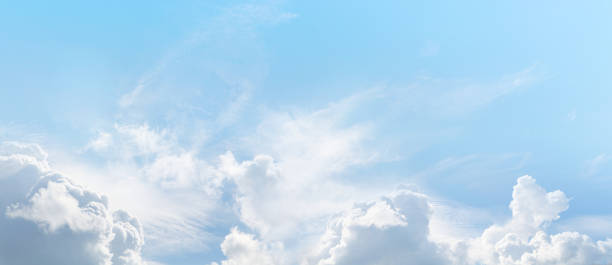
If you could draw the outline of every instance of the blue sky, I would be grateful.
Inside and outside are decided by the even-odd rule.
[[[48,158],[17,150],[48,162],[50,170],[58,171],[81,186],[109,197],[108,210],[124,209],[140,221],[144,243],[138,255],[151,264],[240,264],[241,257],[255,264],[346,264],[351,249],[307,257],[299,254],[313,248],[337,215],[361,203],[402,197],[392,192],[407,187],[426,195],[433,212],[429,225],[434,243],[481,238],[495,225],[512,232],[515,215],[507,208],[510,201],[518,201],[521,188],[537,190],[527,178],[517,184],[517,178],[530,174],[547,191],[561,190],[569,201],[549,201],[559,213],[534,226],[550,234],[577,231],[602,242],[612,235],[611,199],[612,153],[610,116],[612,37],[608,32],[612,3],[605,1],[506,1],[378,1],[331,2],[327,1],[146,1],[90,3],[75,1],[7,3],[0,9],[0,141],[41,146]],[[257,257],[232,251],[232,242],[245,242],[270,255]],[[502,253],[492,259],[466,255],[485,264],[522,264],[501,262]],[[589,262],[609,261],[611,251]],[[16,214],[40,225],[43,219]],[[346,217],[343,223],[360,224]],[[377,264],[394,264],[387,259]]]

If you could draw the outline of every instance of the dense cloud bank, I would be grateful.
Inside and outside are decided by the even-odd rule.
[[[529,176],[521,176],[512,190],[512,200],[509,205],[513,217],[504,223],[492,225],[483,231],[480,236],[472,238],[439,238],[435,241],[431,238],[430,224],[433,209],[431,200],[427,195],[408,189],[399,190],[378,200],[357,204],[343,213],[330,219],[320,239],[309,247],[310,251],[283,251],[283,240],[269,240],[266,236],[269,228],[262,229],[261,223],[244,222],[253,232],[249,234],[234,228],[221,245],[221,249],[228,259],[220,262],[224,265],[237,264],[267,264],[301,264],[332,265],[349,264],[353,265],[368,264],[391,265],[395,264],[468,265],[533,265],[537,264],[558,265],[610,264],[612,260],[612,239],[595,241],[586,235],[571,231],[548,235],[546,230],[551,223],[559,218],[561,213],[569,208],[569,198],[560,190],[549,192],[537,184],[535,179]],[[249,216],[267,216],[265,211],[254,211],[253,206],[245,203],[260,197],[240,185],[248,185],[246,179],[257,182],[257,190],[264,191],[271,188],[282,178],[273,160],[267,157],[264,164],[260,156],[254,160],[234,165],[243,169],[257,164],[257,170],[235,170],[234,178],[242,192],[237,202],[241,210]],[[259,201],[257,208],[266,209],[266,201]]]
[[[547,191],[530,176],[523,176],[517,179],[509,206],[512,216],[508,221],[487,227],[479,236],[459,238],[450,236],[434,236],[436,227],[431,225],[436,209],[429,196],[410,188],[403,187],[376,200],[356,203],[342,211],[334,211],[343,204],[326,204],[332,197],[326,197],[343,186],[320,179],[296,179],[270,156],[260,155],[249,161],[238,162],[230,152],[220,156],[217,165],[210,167],[222,183],[231,184],[232,189],[223,191],[232,193],[236,214],[244,226],[231,228],[219,247],[225,258],[214,265],[282,265],[286,264],[317,265],[415,264],[424,265],[559,265],[610,264],[612,260],[612,239],[597,241],[584,234],[570,231],[553,234],[547,232],[548,225],[560,218],[560,214],[569,208],[569,198],[561,191]],[[36,145],[13,143],[1,143],[0,151],[0,264],[23,265],[28,264],[145,265],[141,255],[144,238],[140,222],[126,211],[110,211],[107,197],[76,184],[68,178],[52,170],[48,164],[46,153]],[[216,189],[226,189],[224,185],[215,185]]]
[[[518,179],[512,194],[513,198],[509,206],[512,212],[512,218],[506,223],[502,225],[494,225],[486,229],[480,237],[461,242],[453,254],[459,264],[498,264],[502,265],[553,264],[607,264],[612,262],[612,240],[600,241],[594,241],[587,236],[574,232],[565,232],[550,235],[545,232],[546,226],[559,218],[559,214],[569,208],[569,200],[563,192],[559,191],[548,192],[536,183],[535,179],[529,176],[523,176]]]
[[[111,211],[108,207],[108,198],[100,194],[75,184],[69,179],[51,170],[46,159],[48,155],[37,146],[15,143],[1,143],[0,151],[0,264],[23,265],[39,264],[58,265],[72,264],[87,265],[137,265],[144,264],[140,255],[141,248],[144,242],[141,226],[137,219],[122,211]]]

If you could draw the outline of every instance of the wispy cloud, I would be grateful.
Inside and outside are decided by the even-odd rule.
[[[156,90],[150,91],[146,91],[152,86],[157,85],[158,80],[170,67],[177,67],[177,61],[183,57],[202,47],[219,49],[223,47],[215,47],[215,43],[220,39],[237,38],[247,37],[255,40],[257,33],[257,27],[263,25],[280,23],[297,17],[297,14],[284,11],[279,8],[276,3],[270,2],[269,3],[251,4],[239,4],[224,8],[221,14],[211,19],[203,21],[194,31],[185,38],[177,43],[174,47],[167,51],[150,71],[140,77],[135,87],[121,97],[118,102],[121,108],[127,108],[132,106],[142,98],[150,98],[151,96],[144,96],[143,93],[156,93]]]
[[[593,158],[587,161],[586,160],[586,165],[585,174],[588,176],[593,176],[598,174],[601,173],[602,169],[611,161],[612,161],[612,156],[606,153],[601,153]]]
[[[532,86],[538,82],[548,77],[537,63],[515,73],[507,74],[501,76],[496,80],[487,81],[485,80],[447,80],[426,75],[424,75],[410,85],[399,89],[392,89],[397,95],[397,105],[401,101],[405,109],[420,113],[426,113],[440,117],[460,117],[484,107],[505,96],[515,93]]]

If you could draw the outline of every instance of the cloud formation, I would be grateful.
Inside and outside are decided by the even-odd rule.
[[[98,185],[107,194],[113,197],[116,204],[138,215],[148,239],[147,247],[142,251],[157,256],[169,253],[201,251],[208,248],[209,241],[217,238],[209,233],[206,227],[217,220],[213,218],[223,219],[224,211],[231,211],[219,207],[218,202],[222,192],[221,187],[224,177],[219,175],[214,164],[202,159],[195,150],[184,148],[179,144],[175,130],[153,128],[146,124],[136,125],[128,125],[116,124],[112,129],[101,133],[88,144],[86,155],[93,155],[97,158],[103,158],[107,163],[99,170],[108,175],[104,181],[98,177],[84,180]],[[214,211],[214,217],[207,215]],[[107,144],[99,145],[100,141]]]
[[[392,193],[377,200],[357,204],[341,212],[337,211],[349,197],[332,204],[333,198],[324,194],[343,187],[337,183],[324,181],[316,187],[325,192],[306,194],[313,191],[282,171],[283,164],[266,155],[258,155],[252,160],[238,162],[231,152],[220,156],[217,164],[206,164],[207,171],[219,181],[214,194],[230,193],[239,219],[246,228],[232,228],[221,244],[220,249],[226,258],[218,263],[222,265],[253,264],[314,264],[318,265],[401,264],[407,261],[416,264],[447,265],[468,265],[487,264],[494,265],[571,264],[609,264],[612,260],[612,239],[594,240],[587,235],[572,231],[549,233],[547,228],[568,209],[570,200],[561,190],[547,191],[530,176],[523,176],[517,179],[509,206],[512,216],[506,222],[489,226],[479,236],[458,238],[433,237],[432,216],[438,207],[433,207],[434,198],[412,189],[403,187]],[[0,240],[0,264],[72,264],[137,265],[145,264],[140,254],[144,243],[143,228],[137,219],[124,211],[111,211],[107,197],[76,184],[71,180],[52,170],[47,161],[47,155],[39,146],[16,143],[1,143],[0,148],[0,200],[0,229],[4,236]],[[201,161],[195,158],[185,159],[183,153],[170,160],[171,149],[152,147],[161,146],[157,140],[152,145],[150,141],[135,141],[134,156],[155,154],[146,168],[164,175],[183,174],[154,169],[176,165],[180,168],[193,168],[190,163],[184,164],[177,161]],[[193,176],[194,172],[187,172],[183,175]],[[165,188],[175,190],[177,186]]]
[[[560,218],[560,214],[569,208],[569,200],[565,194],[559,190],[548,192],[536,183],[535,179],[529,176],[519,177],[512,193],[512,200],[509,205],[512,216],[507,222],[490,226],[477,237],[452,239],[432,238],[430,225],[432,213],[436,208],[432,206],[432,199],[426,195],[409,189],[401,189],[378,200],[365,203],[360,203],[329,221],[325,230],[318,241],[310,245],[310,254],[305,255],[301,252],[283,249],[282,241],[255,240],[256,235],[243,233],[234,228],[226,238],[221,247],[228,259],[220,264],[240,264],[241,260],[257,260],[256,264],[314,264],[321,265],[360,264],[416,264],[475,265],[479,264],[498,265],[524,265],[545,264],[550,265],[573,264],[609,264],[612,260],[612,239],[601,241],[592,240],[589,236],[575,232],[568,231],[550,235],[546,230],[550,224]],[[272,244],[281,246],[271,251]],[[286,238],[285,243],[295,238]],[[264,181],[258,184],[266,185]]]
[[[401,190],[388,197],[384,197],[379,201],[357,205],[342,216],[332,221],[317,247],[316,255],[310,258],[308,264],[329,265],[336,264],[340,265],[381,264],[401,264],[409,261],[414,264],[432,265],[448,263],[441,247],[428,240],[429,228],[429,221],[431,210],[425,195],[408,190]]]
[[[227,257],[218,264],[311,264],[397,264],[409,260],[418,264],[491,265],[562,264],[605,264],[610,261],[609,241],[595,241],[586,235],[575,232],[548,233],[548,228],[569,206],[569,200],[562,191],[548,192],[527,175],[519,178],[513,190],[513,198],[509,205],[512,215],[509,220],[468,235],[458,232],[452,221],[434,220],[446,216],[435,211],[453,206],[435,207],[435,199],[410,189],[403,189],[373,201],[373,194],[383,194],[372,189],[354,187],[344,181],[349,177],[341,176],[347,168],[369,164],[381,158],[366,145],[371,129],[367,123],[352,123],[346,116],[357,105],[376,93],[369,92],[331,104],[327,107],[310,113],[270,113],[257,127],[255,136],[246,137],[236,153],[228,152],[209,162],[198,148],[184,148],[173,129],[158,130],[145,125],[118,125],[90,143],[90,149],[112,161],[111,166],[121,165],[138,178],[133,189],[142,189],[150,200],[145,207],[145,230],[154,243],[155,250],[176,248],[180,251],[210,248],[213,241],[221,242],[220,251]],[[444,160],[437,173],[446,175],[459,165],[471,161],[474,157]],[[520,165],[527,155],[510,153],[490,162],[511,160]],[[165,210],[149,211],[160,203],[155,199],[164,196]],[[212,230],[231,231],[226,237],[208,234]],[[511,78],[512,88],[524,85],[521,80]],[[245,153],[255,154],[251,160],[237,160]],[[213,220],[221,215],[226,220]],[[446,231],[439,231],[442,223]]]
[[[548,225],[559,218],[559,214],[569,208],[569,200],[564,193],[558,190],[549,193],[536,183],[535,179],[529,176],[523,176],[518,179],[512,194],[513,199],[509,206],[512,211],[512,217],[505,225],[494,225],[486,229],[481,237],[462,243],[467,249],[467,258],[466,263],[473,264],[482,263],[486,264],[515,265],[542,264],[607,264],[612,261],[612,240],[600,241],[593,241],[589,236],[573,232],[564,232],[550,235],[545,232]]]
[[[47,154],[37,145],[14,143],[1,143],[0,148],[0,233],[0,264],[47,264],[140,265],[144,263],[140,255],[140,251],[144,242],[141,226],[137,219],[122,211],[111,211],[108,207],[108,197],[75,184],[69,179],[51,170],[46,160]]]
[[[254,238],[254,235],[245,233],[240,231],[236,228],[232,228],[231,232],[225,238],[221,246],[222,251],[227,258],[227,260],[221,261],[221,265],[240,265],[244,264],[259,265],[272,265],[277,264],[269,252],[268,246]],[[219,265],[219,263],[214,262],[210,265]]]

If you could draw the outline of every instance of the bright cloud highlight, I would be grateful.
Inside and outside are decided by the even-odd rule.
[[[108,198],[100,194],[75,184],[71,180],[52,170],[49,166],[44,152],[36,145],[15,143],[11,142],[0,145],[0,209],[2,213],[0,220],[0,264],[50,264],[137,265],[145,264],[140,255],[141,248],[144,243],[144,237],[139,221],[123,210],[111,211],[108,207]]]

